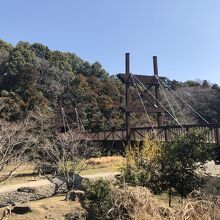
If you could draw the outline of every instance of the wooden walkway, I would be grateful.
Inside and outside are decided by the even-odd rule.
[[[207,142],[210,143],[215,143],[220,145],[220,124],[201,124],[199,125],[182,125],[182,127],[178,125],[172,126],[166,126],[154,127],[154,130],[150,127],[131,128],[131,135],[130,139],[134,141],[135,140],[144,140],[144,139],[147,133],[152,139],[155,135],[157,135],[157,139],[162,142],[170,141],[175,136],[187,133],[188,131],[199,130],[203,131],[207,130],[208,131],[207,136]],[[111,130],[102,131],[84,132],[82,135],[82,139],[85,139],[93,141],[126,141],[127,137],[126,136],[126,129],[119,129],[115,130],[113,129]]]

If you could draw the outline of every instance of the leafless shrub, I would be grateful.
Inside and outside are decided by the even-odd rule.
[[[32,135],[30,131],[31,131],[32,125],[28,119],[24,121],[19,123],[9,122],[3,119],[0,119],[0,182],[2,182],[6,180],[11,177],[22,163],[24,162],[26,153],[30,148],[30,147],[36,143],[37,139],[37,137]]]
[[[88,165],[86,161],[88,157],[94,150],[94,146],[90,147],[86,141],[81,141],[80,134],[73,132],[69,132],[64,134],[57,134],[47,139],[45,146],[42,148],[45,153],[45,158],[48,162],[56,167],[63,178],[69,190],[74,188],[75,179],[77,175],[85,169]]]

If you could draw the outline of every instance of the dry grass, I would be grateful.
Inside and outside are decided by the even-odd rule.
[[[115,219],[120,220],[130,219],[135,220],[152,220],[169,219],[170,214],[172,210],[168,208],[163,204],[159,203],[155,196],[146,188],[142,187],[133,187],[125,186],[127,187],[116,189],[113,192],[112,198],[113,204],[112,210],[111,208],[110,212],[115,216]]]
[[[23,175],[28,174],[32,174],[34,171],[36,167],[36,164],[35,163],[27,162],[25,163],[24,163],[19,167],[16,169],[15,175],[18,174],[22,175],[23,173]],[[16,167],[18,165],[16,164],[12,164],[8,166],[7,166],[4,171],[5,172],[7,173],[8,172],[12,169]]]
[[[57,196],[49,198],[36,201],[29,202],[27,205],[31,207],[32,210],[33,211],[27,214],[21,215],[12,214],[9,218],[8,220],[37,220],[48,219],[65,220],[65,214],[70,213],[83,213],[84,211],[80,204],[80,203],[70,201],[72,202],[65,201],[65,195],[59,195],[61,196]],[[4,208],[0,208],[0,216],[1,218]]]
[[[95,158],[91,158],[86,162],[90,165],[98,165],[105,164],[116,163],[122,165],[125,160],[126,159],[120,156],[107,156],[105,157]]]
[[[99,173],[104,172],[102,173],[109,172],[116,172],[120,170],[123,165],[126,159],[120,156],[107,156],[105,157],[95,158],[91,158],[86,161],[87,165],[87,168],[81,173],[84,174],[92,174]]]
[[[135,220],[198,220],[220,220],[220,197],[206,194],[198,192],[193,192],[182,204],[178,209],[170,208],[163,202],[157,199],[147,188],[141,187],[132,187],[126,186],[123,188],[117,188],[113,190],[112,198],[113,206],[110,212],[114,216],[116,220],[128,220],[126,219]]]
[[[189,196],[183,203],[181,210],[174,215],[174,219],[195,220],[220,220],[220,197],[209,194],[202,193],[197,191],[193,191]]]

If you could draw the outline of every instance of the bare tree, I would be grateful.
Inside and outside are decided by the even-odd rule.
[[[95,151],[95,146],[89,146],[88,141],[81,141],[81,134],[76,133],[72,131],[64,134],[57,134],[50,138],[48,138],[46,144],[43,149],[47,160],[58,169],[59,174],[63,179],[64,183],[66,183],[68,191],[74,188],[76,183],[76,178],[88,165],[85,160]]]
[[[31,146],[35,144],[37,140],[37,137],[34,137],[31,133],[31,125],[28,119],[22,122],[18,123],[13,122],[9,122],[3,119],[0,119],[0,182],[2,182],[6,180],[12,176],[19,167],[24,161],[26,156],[26,154]]]

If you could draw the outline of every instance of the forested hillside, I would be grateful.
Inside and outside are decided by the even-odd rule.
[[[22,118],[29,111],[36,111],[45,112],[50,109],[57,108],[60,99],[65,107],[76,106],[80,109],[80,113],[86,128],[100,129],[106,127],[120,127],[123,123],[123,114],[119,111],[119,106],[122,101],[122,88],[120,82],[111,77],[102,67],[100,63],[96,62],[92,64],[81,59],[73,53],[65,53],[58,51],[51,51],[47,47],[37,43],[31,45],[26,42],[19,42],[15,47],[3,41],[0,41],[0,83],[1,97],[0,101],[1,106],[0,110],[1,115],[11,120],[16,120]]]
[[[123,86],[117,78],[108,74],[102,67],[100,63],[96,62],[92,64],[83,60],[73,53],[66,53],[58,51],[52,51],[48,47],[38,43],[30,44],[26,42],[19,42],[15,47],[10,44],[0,40],[0,115],[7,120],[19,120],[25,117],[29,111],[45,114],[52,111],[58,106],[60,100],[65,107],[75,106],[78,108],[85,127],[89,129],[119,128],[124,126],[124,114],[120,107],[124,102],[124,90]],[[216,122],[220,121],[220,113],[219,109],[220,97],[220,91],[217,84],[210,84],[207,80],[201,82],[189,81],[185,82],[171,81],[167,79],[168,86],[178,93],[204,117],[210,122]],[[175,111],[178,118],[181,123],[193,123],[200,120],[186,105],[176,99],[166,88],[165,91]],[[146,116],[142,115],[133,114],[133,125],[146,125],[147,121]],[[164,104],[168,108],[170,108],[165,99],[162,92],[161,96]],[[165,123],[172,123],[171,118],[165,117]]]

